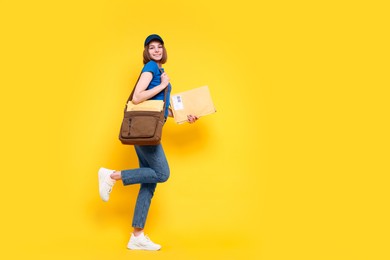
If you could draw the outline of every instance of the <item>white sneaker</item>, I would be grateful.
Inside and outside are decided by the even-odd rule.
[[[111,193],[113,185],[115,184],[115,180],[111,179],[110,175],[115,171],[113,170],[112,170],[104,168],[100,168],[98,173],[99,185],[99,193],[102,200],[106,202],[107,201],[109,200],[109,194]]]
[[[151,241],[148,236],[143,233],[136,237],[135,237],[133,233],[132,234],[127,246],[128,249],[137,250],[147,250],[156,251],[160,249],[161,247],[161,245],[156,244]]]

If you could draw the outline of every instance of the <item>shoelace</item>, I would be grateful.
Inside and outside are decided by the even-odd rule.
[[[150,246],[155,246],[156,244],[150,240],[150,238],[146,235],[144,235],[144,242],[145,244],[143,245],[148,244]]]

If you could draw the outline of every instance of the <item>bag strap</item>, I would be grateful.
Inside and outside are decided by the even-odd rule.
[[[142,71],[139,76],[131,93],[128,99],[127,100],[124,112],[128,111],[127,110],[127,106],[128,102],[132,100],[133,98],[133,96],[135,89],[142,74]],[[163,112],[163,116],[165,115],[166,105],[167,91],[168,93],[168,86],[167,86],[164,91],[164,105]],[[160,72],[162,72],[161,70],[160,68]]]

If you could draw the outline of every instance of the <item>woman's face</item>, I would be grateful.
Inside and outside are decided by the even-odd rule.
[[[163,45],[158,41],[153,41],[149,44],[148,49],[148,51],[150,56],[152,60],[156,61],[160,61],[162,59],[163,53]]]

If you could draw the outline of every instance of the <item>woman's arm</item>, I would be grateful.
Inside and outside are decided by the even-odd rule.
[[[167,87],[169,83],[169,78],[165,72],[161,76],[161,84],[151,89],[147,90],[146,90],[150,83],[154,75],[150,72],[143,72],[141,75],[134,92],[132,101],[134,104],[138,104],[142,102],[151,98],[159,93]]]

